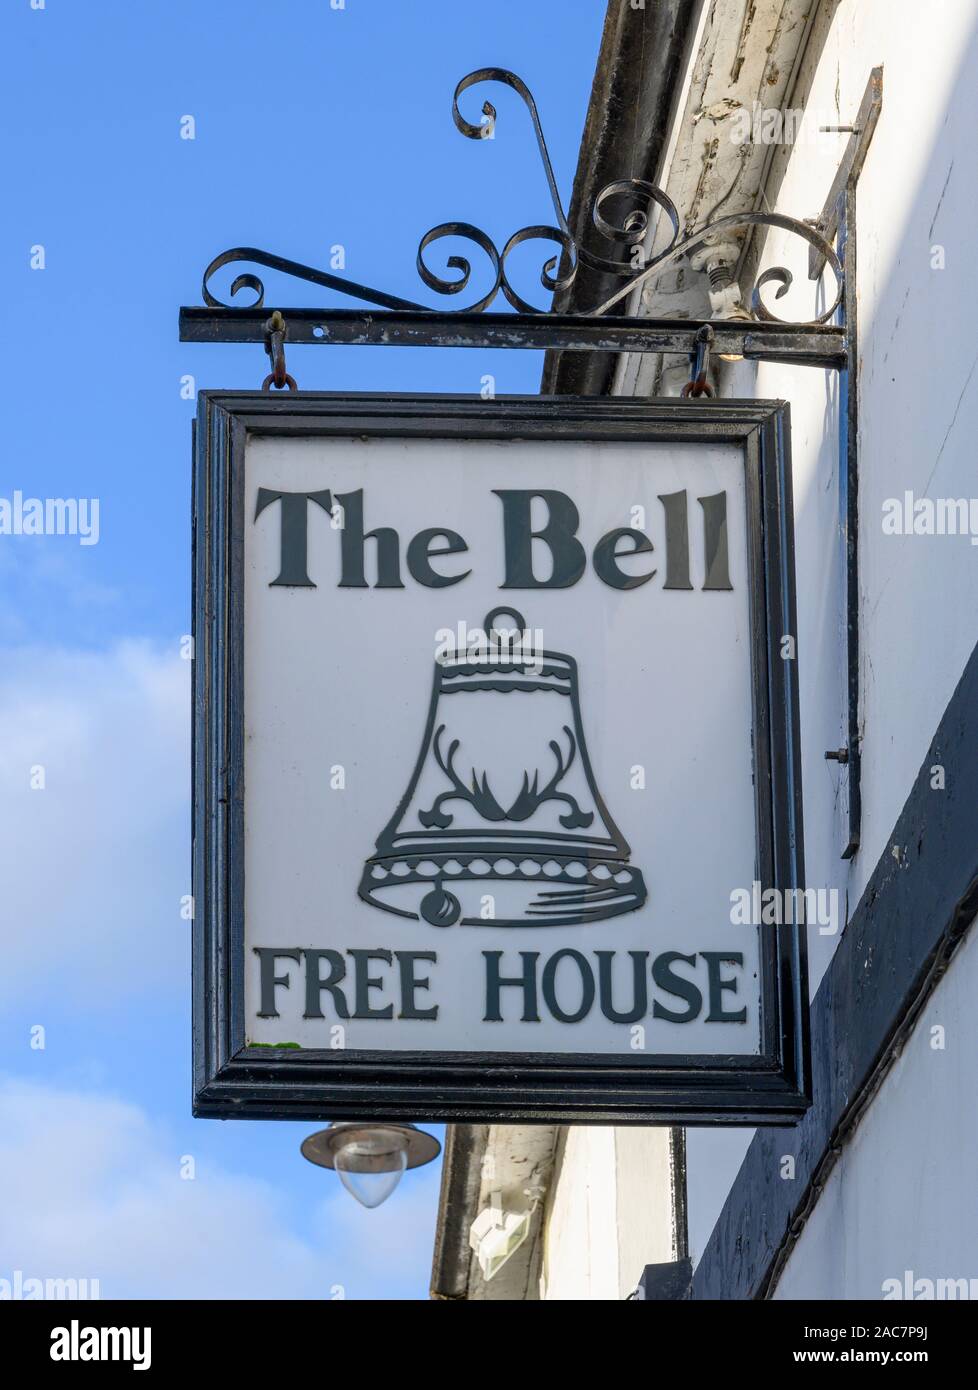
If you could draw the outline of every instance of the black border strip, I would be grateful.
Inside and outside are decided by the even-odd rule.
[[[747,506],[758,877],[763,885],[786,890],[803,888],[797,662],[781,660],[782,636],[795,633],[788,405],[778,401],[703,401],[512,397],[487,402],[478,397],[202,392],[196,441],[194,615],[196,648],[194,709],[195,1115],[216,1117],[275,1118],[370,1116],[420,1120],[657,1123],[789,1124],[808,1107],[810,1088],[804,931],[794,926],[762,939],[761,1055],[697,1056],[331,1051],[248,1048],[245,1044],[243,958],[243,478],[248,435],[597,440],[734,444],[743,450]]]
[[[978,651],[976,647],[952,696],[906,802],[812,1003],[811,1022],[814,1065],[814,1104],[797,1127],[762,1130],[755,1136],[694,1274],[694,1299],[748,1299],[769,1297],[843,1147],[874,1098],[978,910],[978,738]],[[789,1153],[795,1157],[795,1181],[780,1178],[780,1160]],[[931,767],[945,768],[946,788],[931,788]]]

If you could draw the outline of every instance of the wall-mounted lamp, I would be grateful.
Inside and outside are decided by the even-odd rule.
[[[476,1254],[484,1278],[487,1282],[492,1279],[526,1239],[530,1232],[533,1209],[507,1211],[503,1209],[500,1194],[492,1194],[492,1205],[483,1209],[470,1227],[469,1244]]]
[[[476,1255],[485,1281],[491,1280],[524,1243],[530,1234],[534,1216],[544,1197],[546,1189],[539,1168],[535,1168],[519,1194],[509,1192],[504,1202],[504,1194],[496,1189],[490,1193],[490,1204],[480,1211],[470,1228],[469,1245]]]
[[[438,1156],[442,1147],[435,1137],[407,1123],[365,1122],[339,1122],[307,1137],[301,1145],[301,1153],[310,1162],[336,1171],[345,1188],[366,1208],[376,1208],[392,1194],[407,1169],[423,1166]]]

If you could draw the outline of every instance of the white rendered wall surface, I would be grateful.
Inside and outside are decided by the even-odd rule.
[[[973,929],[959,951],[952,968],[937,987],[899,1059],[841,1157],[776,1286],[775,1297],[782,1299],[891,1299],[961,1297],[967,1280],[967,1297],[978,1298],[978,1203],[975,1199],[975,1158],[978,1153],[978,1113],[974,1104],[978,1042],[975,1001],[978,996],[978,936]]]
[[[972,0],[921,6],[909,0],[841,0],[821,54],[787,173],[771,209],[801,218],[818,216],[848,136],[818,133],[818,126],[852,123],[873,66],[884,66],[882,112],[858,186],[860,680],[863,737],[862,846],[850,868],[838,858],[845,839],[844,773],[823,754],[845,742],[838,514],[838,382],[835,374],[799,367],[742,364],[729,373],[723,395],[786,398],[791,403],[807,876],[810,886],[837,887],[853,911],[887,841],[978,634],[978,550],[967,535],[883,534],[886,500],[978,498],[978,344],[973,331],[978,295],[974,250],[978,237],[978,202],[974,195],[974,132],[978,118],[978,3]],[[852,1147],[864,1166],[841,1164],[791,1262],[790,1296],[879,1296],[879,1270],[952,1260],[962,1235],[961,1214],[972,1199],[977,1137],[960,1112],[973,1113],[973,1083],[946,1054],[927,1054],[929,1065],[906,1063],[875,1102]],[[695,1258],[702,1253],[751,1135],[688,1130],[688,1144],[690,1242]],[[807,318],[814,303],[805,247],[795,238],[775,231],[766,244],[762,265],[786,264],[796,275],[790,292],[771,306],[782,318]],[[813,995],[840,937],[816,930],[808,938]],[[910,1212],[868,1198],[886,1171],[898,1179]],[[944,1154],[944,1177],[938,1189],[909,1182],[933,1161],[935,1146]],[[963,990],[963,955],[942,990]],[[850,1252],[829,1278],[825,1250]]]
[[[668,1128],[636,1129],[581,1126],[568,1129],[556,1171],[544,1225],[539,1297],[548,1300],[624,1300],[636,1287],[646,1264],[670,1261],[674,1257],[669,1134]]]

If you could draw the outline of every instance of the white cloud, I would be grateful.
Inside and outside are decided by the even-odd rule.
[[[254,1146],[262,1178],[220,1163],[222,1125],[178,1116],[170,1130],[137,1105],[106,1094],[107,1065],[82,1053],[74,1057],[70,1082],[52,1085],[0,1080],[0,1278],[98,1278],[103,1297],[330,1298],[339,1286],[350,1299],[424,1294],[434,1230],[438,1173],[411,1174],[383,1209],[361,1209],[329,1173],[315,1174],[314,1199],[302,1208],[295,1195],[310,1185],[297,1145],[271,1183],[267,1146]],[[189,994],[189,922],[180,918],[180,896],[190,891],[190,671],[174,640],[172,647],[129,642],[100,653],[40,647],[7,648],[0,659],[0,933],[3,951],[0,1006],[71,999],[84,1009],[139,1008],[139,989],[154,990],[158,999]],[[187,1152],[197,1159],[195,1180],[180,1178],[180,1159]],[[31,767],[44,766],[45,790],[31,790]],[[163,1065],[185,1071],[188,1047]]]
[[[170,648],[128,641],[102,653],[39,647],[7,648],[0,663],[0,843],[4,845],[3,902],[4,971],[0,975],[0,997],[44,976],[97,974],[104,989],[129,988],[152,967],[152,978],[174,978],[187,967],[189,923],[180,918],[180,896],[190,892],[189,798],[190,662],[181,659],[176,638]],[[43,768],[44,790],[32,789],[32,769]]]
[[[0,1080],[0,1278],[10,1280],[18,1268],[25,1278],[98,1278],[102,1297],[223,1298],[333,1298],[340,1286],[348,1299],[376,1297],[378,1288],[396,1296],[425,1290],[434,1228],[436,1174],[410,1175],[382,1209],[361,1209],[329,1173],[322,1180],[337,1187],[311,1210],[299,1231],[290,1228],[286,1197],[265,1179],[224,1170],[201,1156],[193,1181],[180,1178],[181,1143],[137,1107],[106,1095]]]

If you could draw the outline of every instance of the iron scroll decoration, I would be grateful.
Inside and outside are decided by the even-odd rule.
[[[830,322],[841,304],[844,291],[844,269],[832,245],[809,223],[775,212],[749,212],[723,216],[683,236],[678,211],[666,192],[649,181],[629,177],[607,183],[592,200],[591,219],[599,234],[613,246],[630,250],[625,259],[600,256],[576,244],[564,212],[535,101],[523,79],[506,69],[492,67],[475,70],[461,79],[453,96],[452,116],[457,129],[468,138],[481,141],[493,133],[498,113],[488,100],[482,104],[483,121],[473,125],[460,113],[459,98],[467,89],[484,82],[503,82],[519,95],[530,114],[552,202],[556,225],[529,224],[513,233],[500,251],[485,231],[466,221],[444,222],[430,229],[420,240],[416,263],[418,275],[428,288],[446,297],[461,294],[471,281],[472,264],[464,255],[448,255],[445,267],[458,273],[453,279],[433,271],[424,256],[435,243],[451,236],[470,241],[483,252],[493,272],[493,283],[483,296],[457,313],[482,312],[495,302],[500,292],[515,311],[529,315],[549,312],[530,304],[516,291],[507,272],[507,260],[514,248],[528,241],[545,240],[555,244],[560,252],[549,257],[540,271],[540,283],[551,295],[573,285],[580,262],[620,277],[624,283],[605,302],[577,312],[584,318],[600,318],[628,298],[635,290],[697,248],[720,239],[721,235],[756,226],[775,227],[803,238],[831,268],[835,282],[835,298],[821,313],[806,321],[782,319],[765,304],[761,292],[766,285],[778,285],[774,298],[781,299],[793,282],[792,272],[782,265],[768,268],[758,276],[750,295],[750,309],[756,319],[770,323],[812,327]],[[254,271],[241,271],[228,288],[232,300],[245,289],[257,296],[247,307],[223,302],[210,289],[211,278],[222,268],[235,262],[255,265],[335,291],[383,309],[426,312],[427,306],[254,247],[235,247],[222,252],[210,262],[203,275],[202,299],[209,308],[263,308],[266,288]],[[653,256],[632,258],[648,236],[656,208],[672,228],[666,249]],[[626,213],[613,216],[612,205],[625,197],[634,204]]]

